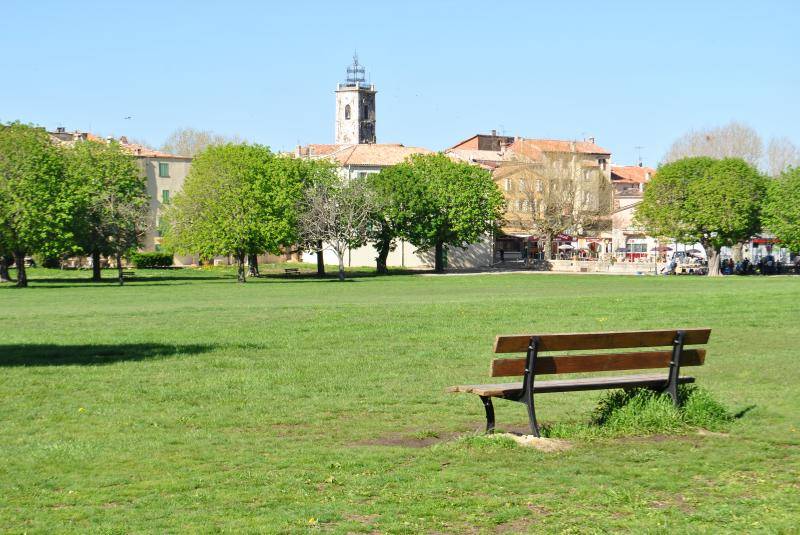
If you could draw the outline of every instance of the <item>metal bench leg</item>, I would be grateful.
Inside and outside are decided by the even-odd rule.
[[[541,436],[535,413],[535,408],[533,399],[533,395],[530,395],[525,401],[529,419],[530,428],[533,435],[538,438]]]
[[[489,434],[493,433],[495,428],[495,418],[493,406],[491,399],[491,397],[483,396],[479,396],[484,405],[486,416],[487,423],[486,426],[486,433]]]

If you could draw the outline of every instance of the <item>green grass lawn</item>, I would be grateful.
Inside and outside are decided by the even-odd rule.
[[[32,269],[30,289],[0,288],[0,532],[291,532],[313,530],[340,532],[539,532],[543,531],[730,532],[797,532],[800,515],[800,277],[669,278],[550,275],[413,276],[360,277],[347,281],[273,277],[236,284],[232,270],[137,271],[137,279],[123,287],[82,281],[87,274]],[[551,454],[494,441],[458,438],[483,428],[483,410],[476,396],[445,394],[447,385],[486,381],[494,335],[502,333],[670,328],[705,325],[713,329],[706,366],[689,370],[718,400],[740,415],[725,433],[573,440],[573,449]],[[549,394],[536,398],[540,422],[564,424],[587,422],[601,393]],[[527,421],[523,405],[497,401],[498,428],[524,430]]]

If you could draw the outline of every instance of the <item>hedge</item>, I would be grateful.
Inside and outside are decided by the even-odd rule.
[[[133,253],[130,258],[136,269],[161,268],[171,267],[173,264],[173,253],[155,252],[142,252],[138,253]]]

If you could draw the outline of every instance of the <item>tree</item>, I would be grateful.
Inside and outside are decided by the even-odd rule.
[[[456,162],[442,154],[413,155],[405,162],[396,165],[393,170],[386,172],[403,184],[402,188],[398,188],[392,202],[399,208],[392,213],[392,221],[398,233],[422,251],[434,249],[434,266],[436,272],[444,272],[444,253],[447,246],[465,247],[482,239],[488,232],[493,231],[503,215],[504,202],[502,194],[493,181],[489,172],[477,166],[462,162]]]
[[[217,145],[232,144],[240,144],[244,141],[237,136],[226,136],[209,131],[199,130],[192,128],[182,128],[176,130],[170,135],[162,146],[161,150],[168,153],[188,157],[194,157],[208,147]]]
[[[27,287],[25,258],[28,253],[38,252],[46,256],[55,256],[74,249],[72,226],[73,214],[77,199],[66,176],[63,156],[59,148],[54,145],[44,129],[18,123],[0,125],[0,243],[6,251],[13,254],[17,268],[17,287]]]
[[[415,187],[413,174],[408,166],[395,166],[386,167],[378,173],[369,175],[367,179],[370,189],[374,192],[375,204],[371,222],[368,229],[368,239],[375,247],[378,253],[376,260],[377,274],[388,274],[387,258],[390,252],[395,249],[397,238],[403,237],[403,227],[413,219],[413,214],[406,209],[404,193],[410,191]]]
[[[706,251],[711,276],[719,275],[719,251],[722,246],[735,244],[743,241],[759,231],[761,201],[764,189],[764,179],[753,166],[738,158],[727,158],[719,161],[705,156],[684,159],[661,166],[645,190],[642,204],[636,210],[636,221],[652,235],[670,237],[678,241],[700,242]]]
[[[795,167],[800,167],[800,150],[785,136],[780,138],[773,138],[770,142],[767,149],[767,171],[771,177],[777,177],[790,168]]]
[[[260,145],[228,144],[208,147],[194,159],[191,171],[187,177],[182,192],[178,194],[165,216],[169,221],[166,244],[188,254],[198,254],[205,259],[220,255],[234,255],[238,264],[238,282],[246,282],[245,261],[249,255],[267,252],[278,254],[282,246],[296,242],[296,208],[302,192],[302,184],[295,174],[287,172],[284,160],[272,154],[268,148]]]
[[[92,280],[101,281],[100,260],[102,255],[115,257],[119,272],[119,283],[123,284],[121,257],[131,249],[137,247],[148,226],[149,212],[149,199],[146,189],[146,181],[141,175],[133,157],[124,152],[118,142],[79,141],[66,150],[67,172],[80,198],[75,217],[75,233],[77,245],[92,258],[93,272]]]
[[[574,169],[572,163],[575,158],[569,157],[544,158],[539,162],[515,160],[502,164],[495,173],[497,178],[511,180],[515,185],[515,192],[510,211],[516,214],[516,225],[536,235],[545,237],[545,253],[548,260],[553,258],[552,243],[556,236],[563,233],[582,233],[591,228],[596,227],[608,218],[611,208],[611,181],[598,169]]]
[[[668,163],[689,157],[707,156],[715,159],[734,158],[741,158],[752,166],[756,167],[760,164],[763,153],[763,141],[754,129],[746,125],[734,121],[726,125],[708,129],[691,131],[678,138],[672,145],[665,156],[664,162]]]
[[[321,182],[307,188],[301,202],[299,223],[301,242],[310,250],[321,250],[324,245],[328,247],[337,255],[338,265],[338,277],[341,282],[345,279],[344,264],[344,256],[348,249],[365,245],[368,235],[368,229],[374,210],[374,195],[364,178],[358,178],[334,183]]]
[[[767,195],[763,210],[763,225],[776,235],[783,245],[794,252],[800,252],[800,167],[795,167],[782,173],[777,179],[769,181]]]

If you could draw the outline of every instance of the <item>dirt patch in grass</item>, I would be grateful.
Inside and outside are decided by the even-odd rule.
[[[505,436],[509,437],[521,446],[533,448],[548,453],[565,451],[572,448],[573,444],[567,440],[559,439],[542,438],[531,435],[520,435],[509,433],[503,433],[495,435],[499,437]]]
[[[651,507],[659,509],[672,508],[676,508],[682,512],[690,514],[695,512],[695,508],[688,503],[686,501],[683,495],[678,494],[668,500],[664,500],[651,502]]]

